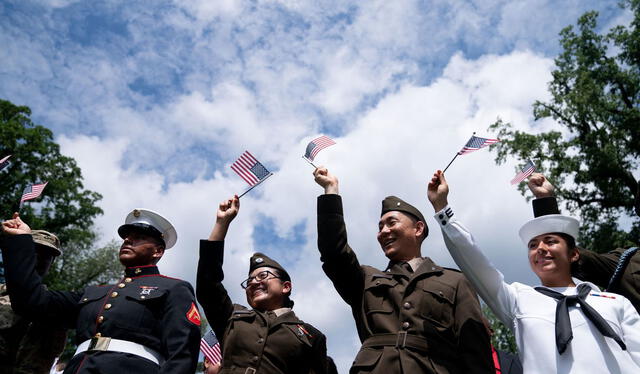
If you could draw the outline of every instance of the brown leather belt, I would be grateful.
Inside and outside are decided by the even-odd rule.
[[[397,333],[390,333],[376,334],[371,336],[364,341],[362,347],[367,348],[390,346],[400,349],[409,348],[423,352],[427,352],[430,348],[425,337],[409,334],[405,331],[401,331]]]

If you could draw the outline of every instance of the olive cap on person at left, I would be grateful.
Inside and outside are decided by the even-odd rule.
[[[43,230],[32,230],[31,233],[33,242],[37,245],[44,246],[50,248],[54,252],[54,256],[59,256],[63,254],[61,244],[59,238],[55,235],[47,231]]]

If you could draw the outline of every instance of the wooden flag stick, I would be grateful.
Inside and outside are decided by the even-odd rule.
[[[303,155],[302,158],[306,161],[312,166],[316,169],[317,169],[317,166],[313,164],[313,162],[308,159]]]
[[[240,198],[257,186],[261,184],[263,182],[268,178],[273,175],[273,173],[269,173],[266,177],[261,180],[256,184],[252,186],[241,194],[237,197]]]

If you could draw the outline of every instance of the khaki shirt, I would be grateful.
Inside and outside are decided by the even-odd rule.
[[[249,309],[241,305],[233,304],[222,283],[223,277],[222,263],[224,242],[201,240],[196,289],[197,298],[216,336],[221,337],[222,367],[220,374],[243,374],[247,373],[260,374],[323,374],[327,371],[326,337],[311,325],[299,319],[290,308],[282,308],[269,312],[265,312]]]
[[[341,197],[337,195],[323,195],[318,198],[318,243],[324,270],[341,296],[351,307],[360,339],[363,344],[353,363],[350,373],[392,374],[397,373],[415,374],[422,373],[490,373],[494,371],[488,333],[482,321],[483,317],[477,297],[464,276],[458,271],[440,267],[426,257],[412,274],[400,264],[391,262],[385,271],[368,266],[360,265],[355,254],[348,244],[342,209]]]

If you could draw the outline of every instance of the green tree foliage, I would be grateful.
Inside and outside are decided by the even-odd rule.
[[[560,40],[563,51],[555,60],[555,67],[548,88],[552,98],[547,102],[537,101],[532,105],[535,120],[551,118],[562,126],[562,130],[531,134],[514,130],[511,124],[499,119],[490,127],[502,141],[490,147],[497,152],[496,163],[503,164],[510,155],[521,160],[531,159],[557,188],[557,194],[570,212],[581,215],[583,225],[580,241],[583,246],[604,251],[611,248],[640,242],[640,221],[634,215],[634,197],[639,193],[639,184],[631,173],[638,169],[640,149],[640,0],[626,0],[621,4],[634,15],[630,25],[617,26],[601,35],[596,30],[598,13],[587,12],[579,18],[576,27],[570,26],[561,31]],[[632,217],[633,225],[629,232],[619,227],[618,221],[621,216]],[[520,189],[524,193],[526,185],[522,182]]]
[[[20,212],[23,220],[34,228],[43,228],[56,234],[63,243],[74,243],[87,246],[95,240],[95,234],[90,229],[94,218],[103,212],[96,204],[101,198],[100,194],[84,189],[80,170],[73,159],[60,154],[59,145],[54,142],[52,132],[43,126],[35,125],[30,118],[31,112],[28,107],[15,105],[8,101],[0,100],[0,155],[11,155],[11,165],[0,176],[0,211],[3,217],[10,218],[11,214],[18,209],[20,198],[26,185],[37,182],[49,182],[41,198],[36,203],[26,202]]]
[[[491,342],[494,348],[498,350],[516,353],[518,352],[514,336],[510,329],[505,326],[484,303],[482,306],[482,310],[489,323],[489,325],[493,333],[491,337]]]
[[[73,242],[65,246],[65,250],[62,256],[61,256],[54,261],[44,281],[50,289],[65,290],[80,290],[89,285],[111,283],[118,279],[121,274],[123,268],[119,261],[118,255],[120,243],[111,240],[106,246],[96,249],[86,246],[81,246]]]
[[[112,282],[122,274],[122,267],[118,260],[118,245],[115,240],[100,248],[93,248],[97,235],[93,228],[93,220],[103,211],[96,205],[102,195],[84,188],[80,169],[73,158],[62,155],[58,144],[54,142],[52,133],[49,129],[33,123],[30,118],[31,112],[27,106],[17,106],[8,101],[0,100],[0,157],[11,155],[11,165],[0,174],[0,187],[3,193],[0,197],[0,212],[3,218],[9,218],[18,208],[20,198],[27,184],[39,182],[49,182],[41,197],[24,204],[20,212],[21,218],[34,229],[44,229],[56,234],[60,238],[64,254],[54,261],[44,281],[51,290],[80,290],[89,285]],[[75,352],[74,331],[69,331],[66,347],[61,359],[67,361]]]

